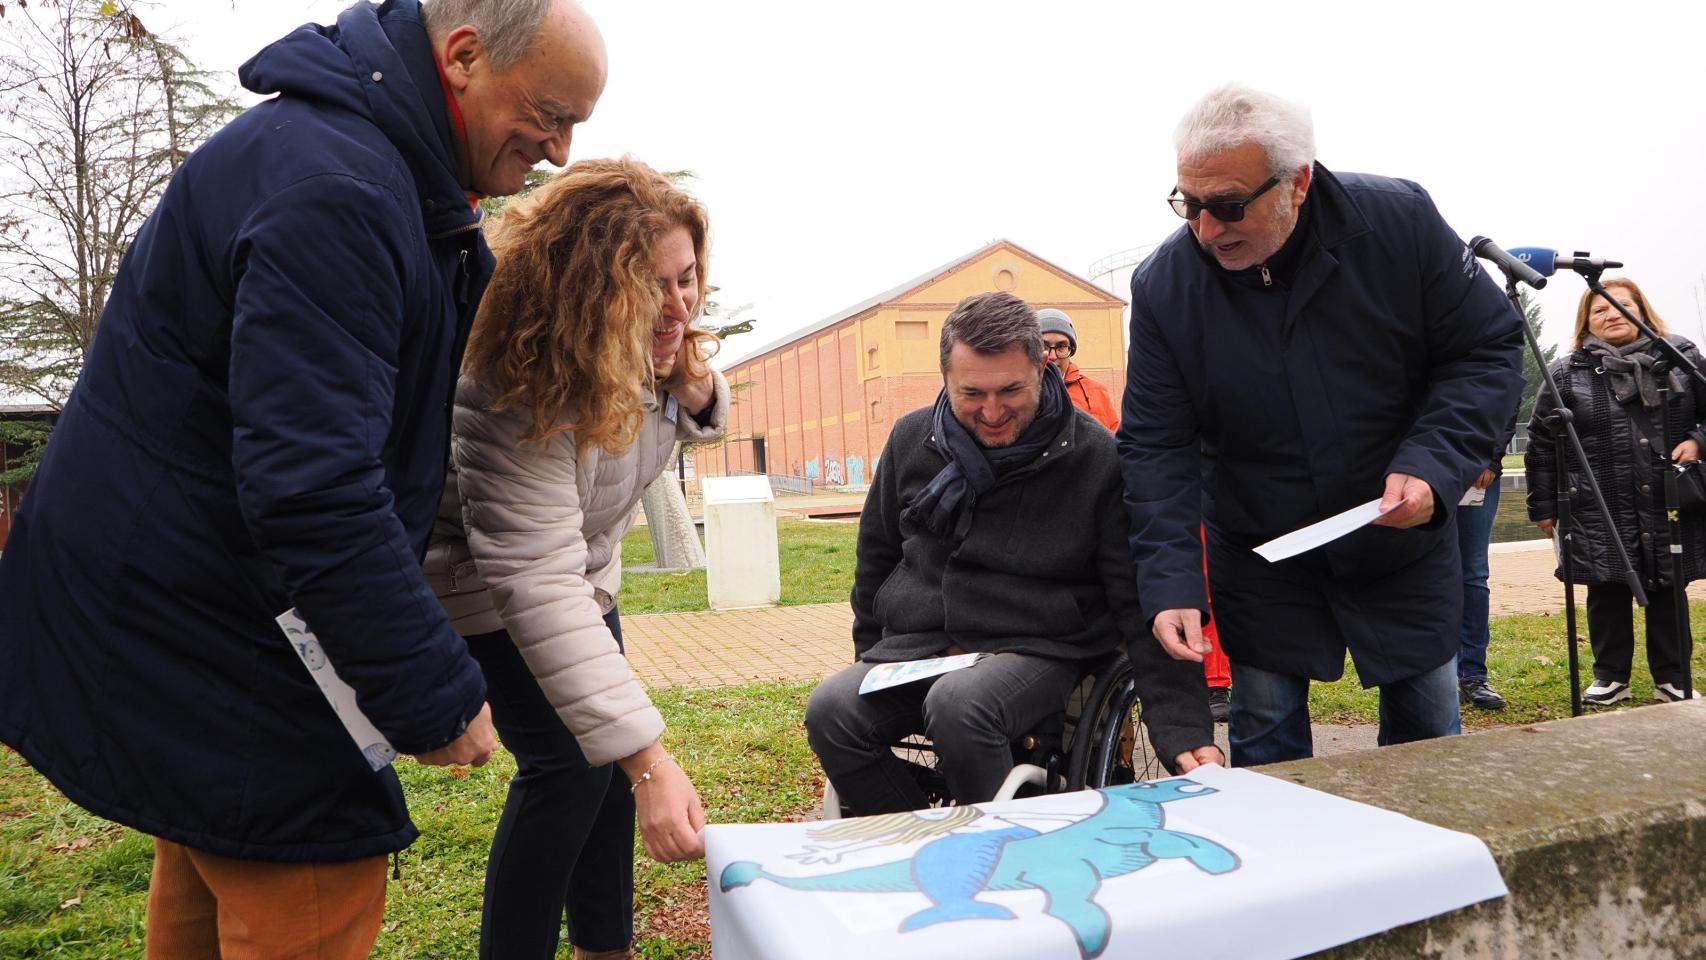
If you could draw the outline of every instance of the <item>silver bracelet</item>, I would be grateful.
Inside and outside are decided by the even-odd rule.
[[[655,769],[664,762],[674,760],[668,753],[652,761],[648,766],[632,783],[630,788],[632,793],[636,792],[640,785],[653,779]]]

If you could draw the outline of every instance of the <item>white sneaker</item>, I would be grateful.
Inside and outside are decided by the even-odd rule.
[[[1682,690],[1678,685],[1666,683],[1655,684],[1654,695],[1653,699],[1658,702],[1679,702],[1684,699]],[[1693,699],[1702,699],[1702,692],[1697,688],[1692,691]]]
[[[1596,679],[1582,695],[1582,702],[1586,705],[1594,707],[1607,707],[1627,699],[1631,696],[1631,691],[1627,683],[1616,681]]]

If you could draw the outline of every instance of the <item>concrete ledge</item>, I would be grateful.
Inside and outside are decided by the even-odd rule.
[[[1650,706],[1506,730],[1266,767],[1263,773],[1481,837],[1491,848],[1511,895],[1398,929],[1319,954],[1329,958],[1428,958],[1622,960],[1706,958],[1706,701]]]

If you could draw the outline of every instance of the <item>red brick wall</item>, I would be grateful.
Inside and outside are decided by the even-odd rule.
[[[700,476],[719,476],[734,471],[747,471],[752,469],[751,444],[746,439],[757,435],[763,407],[763,382],[751,365],[742,365],[727,372],[732,394],[731,414],[726,436],[741,441],[728,444],[728,449],[702,448],[696,458]]]
[[[934,402],[942,383],[935,371],[862,379],[867,358],[860,352],[855,320],[806,338],[768,356],[726,371],[732,386],[751,379],[753,386],[737,391],[728,435],[736,440],[725,455],[729,470],[755,470],[749,437],[765,436],[769,471],[808,474],[808,465],[815,465],[816,482],[871,482],[878,459],[897,418]],[[695,459],[700,476],[718,476],[724,473],[725,454],[719,446],[701,448]],[[1090,371],[1107,383],[1108,371]],[[895,360],[884,356],[885,365]]]
[[[820,473],[823,448],[821,420],[823,416],[820,387],[819,360],[814,337],[802,341],[798,348],[798,377],[800,393],[800,416],[801,475],[808,476]]]
[[[776,355],[736,367],[727,372],[731,386],[750,379],[754,385],[735,392],[728,436],[741,442],[730,443],[726,458],[729,470],[755,470],[752,446],[745,438],[760,436],[768,439],[767,459],[770,472],[807,474],[807,465],[815,462],[817,483],[827,483],[831,476],[830,460],[838,461],[842,482],[851,482],[855,473],[850,457],[860,462],[863,482],[871,482],[874,462],[880,455],[896,419],[913,410],[933,404],[942,384],[935,373],[879,377],[862,381],[860,375],[865,358],[858,353],[856,334],[850,324],[807,339]],[[695,458],[699,477],[723,475],[726,454],[719,445],[700,449]],[[1085,368],[1084,373],[1108,386],[1117,406],[1123,394],[1124,382],[1113,370]],[[878,401],[879,417],[872,418],[872,401]],[[819,421],[819,427],[804,427],[807,421]]]
[[[785,461],[781,459],[783,455],[782,440],[784,419],[783,408],[783,396],[785,385],[780,376],[781,361],[779,356],[773,355],[764,359],[761,368],[761,381],[764,385],[764,397],[762,434],[766,441],[766,460],[765,469],[769,472],[784,472]]]
[[[818,345],[814,348],[817,364],[821,416],[819,474],[821,479],[827,469],[827,458],[842,456],[846,448],[847,425],[845,419],[848,409],[843,400],[841,369],[841,340],[833,330],[828,336],[819,338]]]
[[[801,425],[803,421],[799,356],[798,348],[791,348],[781,353],[778,374],[781,386],[782,413],[781,414],[783,457],[772,461],[770,473],[804,476],[803,442],[801,432]]]
[[[845,427],[844,444],[838,455],[843,462],[849,457],[858,457],[867,463],[874,454],[869,437],[871,426],[865,384],[861,379],[866,360],[861,353],[856,332],[850,325],[837,331],[843,412]],[[847,421],[848,414],[856,415],[857,419]]]

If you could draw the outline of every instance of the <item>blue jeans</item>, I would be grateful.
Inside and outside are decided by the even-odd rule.
[[[1313,745],[1308,708],[1309,678],[1282,675],[1233,662],[1229,735],[1231,754],[1228,761],[1234,766],[1251,766],[1312,757]],[[1456,667],[1452,660],[1424,674],[1380,686],[1379,728],[1378,743],[1383,746],[1461,733]]]
[[[614,764],[589,766],[575,739],[546,698],[507,631],[468,637],[468,648],[484,670],[493,721],[504,747],[516,758],[517,767],[492,844],[486,873],[479,956],[483,960],[550,960],[556,956],[565,910],[572,943],[593,952],[626,948],[632,941],[634,806],[626,777],[613,772]],[[604,617],[620,647],[622,636],[616,609]]]
[[[1485,501],[1482,507],[1459,507],[1456,518],[1463,577],[1463,609],[1462,632],[1458,657],[1458,679],[1463,680],[1487,681],[1486,655],[1490,640],[1489,624],[1490,596],[1487,582],[1489,574],[1488,550],[1500,495],[1500,477],[1485,490]]]
[[[859,662],[825,679],[811,694],[805,716],[808,740],[845,806],[856,816],[917,810],[927,805],[923,792],[889,745],[910,734],[922,732],[935,744],[940,771],[957,803],[990,801],[1012,768],[1011,742],[1046,718],[1061,711],[1078,679],[1082,663],[1000,652],[958,671],[863,695],[858,692],[861,681],[876,664]]]

